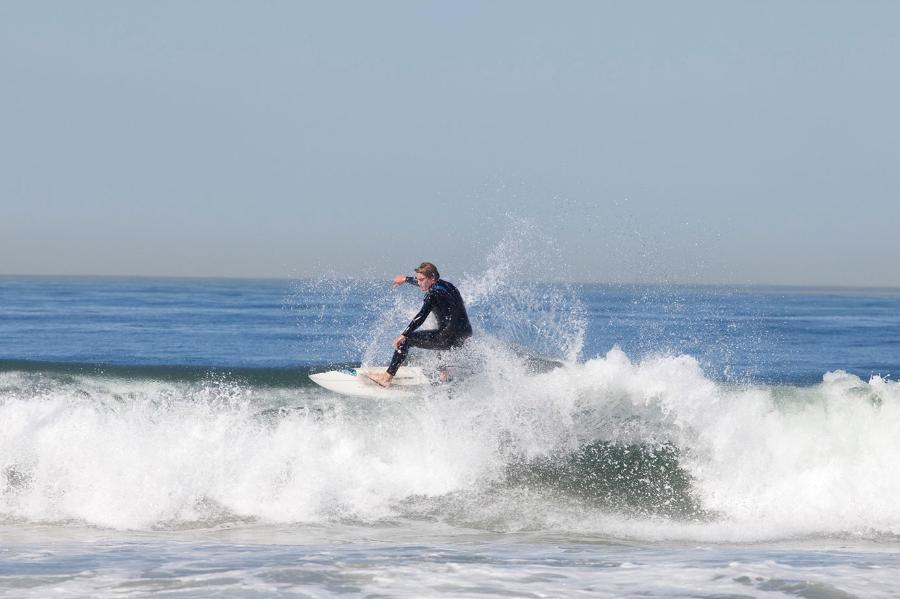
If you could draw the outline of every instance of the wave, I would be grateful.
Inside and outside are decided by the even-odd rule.
[[[544,489],[569,497],[580,499],[594,507],[638,517],[663,516],[678,519],[709,519],[714,517],[703,509],[692,488],[692,476],[679,464],[679,448],[668,444],[656,445],[626,444],[597,441],[583,446],[572,452],[560,451],[531,460],[513,461],[508,470],[505,482],[511,486]]]
[[[875,376],[867,381],[840,371],[826,373],[819,384],[807,386],[726,385],[706,377],[695,359],[686,355],[660,355],[633,362],[617,348],[605,356],[540,372],[512,352],[490,351],[480,371],[448,388],[435,387],[412,401],[372,403],[338,398],[314,387],[262,385],[231,377],[144,378],[74,371],[48,377],[33,369],[0,372],[0,516],[11,521],[81,523],[124,529],[177,528],[247,522],[316,523],[348,520],[378,523],[398,518],[435,519],[452,525],[503,530],[559,530],[657,538],[762,539],[825,534],[900,535],[900,474],[892,463],[900,448],[900,383]]]
[[[98,380],[105,379],[116,381],[144,381],[148,380],[165,382],[203,384],[215,381],[226,381],[252,387],[274,387],[285,388],[308,387],[313,385],[308,377],[310,373],[351,366],[349,363],[325,363],[299,366],[265,367],[219,366],[178,364],[167,365],[145,364],[127,364],[72,362],[57,362],[22,360],[0,360],[0,375],[7,373],[31,379],[30,383],[21,382],[23,388],[38,385],[37,381],[61,384],[88,377]]]

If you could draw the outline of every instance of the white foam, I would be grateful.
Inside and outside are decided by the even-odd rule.
[[[630,545],[511,542],[497,538],[488,543],[366,543],[285,545],[245,544],[241,542],[200,543],[185,535],[180,541],[147,542],[135,535],[124,548],[120,543],[92,542],[75,545],[45,544],[7,547],[4,554],[4,588],[9,596],[41,598],[54,595],[86,597],[119,595],[124,592],[144,596],[168,593],[180,596],[289,595],[340,597],[348,594],[408,597],[561,596],[619,597],[746,596],[763,597],[808,596],[821,597],[895,597],[898,563],[892,555],[875,551],[787,551],[767,548],[641,547]]]
[[[38,522],[75,520],[117,528],[180,527],[245,517],[265,522],[324,522],[347,518],[366,521],[402,517],[411,502],[424,502],[438,519],[501,530],[544,529],[652,539],[754,540],[825,534],[900,534],[900,472],[893,466],[900,449],[900,383],[874,377],[868,382],[842,372],[827,373],[821,384],[808,388],[722,386],[704,376],[696,361],[687,356],[659,356],[636,363],[616,348],[603,357],[533,375],[519,360],[495,348],[485,356],[487,371],[456,386],[450,399],[439,389],[429,397],[403,404],[352,404],[304,394],[278,400],[308,407],[273,419],[258,417],[266,392],[229,385],[188,385],[89,379],[34,387],[24,378],[5,374],[0,411],[0,510],[6,517]],[[713,515],[701,522],[621,516],[585,502],[500,487],[511,459],[535,459],[599,442],[677,445],[680,465],[693,477],[693,489],[700,506]]]

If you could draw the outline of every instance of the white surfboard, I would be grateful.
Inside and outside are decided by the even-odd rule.
[[[358,367],[324,372],[308,375],[311,380],[324,388],[339,394],[354,397],[378,399],[393,399],[411,397],[421,392],[424,387],[428,385],[429,381],[420,368],[412,367],[400,367],[389,387],[382,387],[367,377],[367,373],[384,373],[384,367]]]

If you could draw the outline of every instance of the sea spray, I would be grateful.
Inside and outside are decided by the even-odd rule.
[[[510,216],[506,219],[502,236],[485,254],[484,262],[472,273],[454,269],[454,264],[438,263],[442,275],[456,284],[463,297],[478,338],[469,345],[483,345],[497,339],[538,360],[576,360],[582,350],[586,328],[585,311],[576,286],[565,282],[569,275],[555,243],[531,221]],[[387,365],[392,351],[392,341],[420,309],[422,296],[420,290],[404,285],[394,290],[389,280],[382,281],[332,274],[314,280],[295,283],[285,304],[294,314],[299,329],[306,331],[312,328],[322,331],[319,339],[308,339],[315,344],[336,337],[334,331],[343,333],[342,362],[372,366]],[[411,361],[429,360],[428,352],[412,351]],[[413,259],[411,264],[398,266],[397,270],[411,272],[418,259]],[[421,328],[426,329],[435,327],[434,318],[430,316]],[[484,356],[488,351],[468,350]]]
[[[484,265],[480,271],[465,276],[459,286],[477,327],[501,340],[530,350],[546,357],[574,361],[578,358],[583,347],[586,328],[585,310],[574,285],[566,282],[571,276],[553,239],[548,237],[531,221],[510,216],[507,220],[505,236],[487,253]]]

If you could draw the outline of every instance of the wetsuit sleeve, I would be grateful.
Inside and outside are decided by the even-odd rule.
[[[415,278],[416,277],[408,276],[405,278],[405,282],[409,284],[416,285],[417,285],[417,282]]]
[[[433,306],[433,295],[430,293],[426,293],[422,307],[403,332],[402,335],[407,336],[422,325],[431,311]]]

